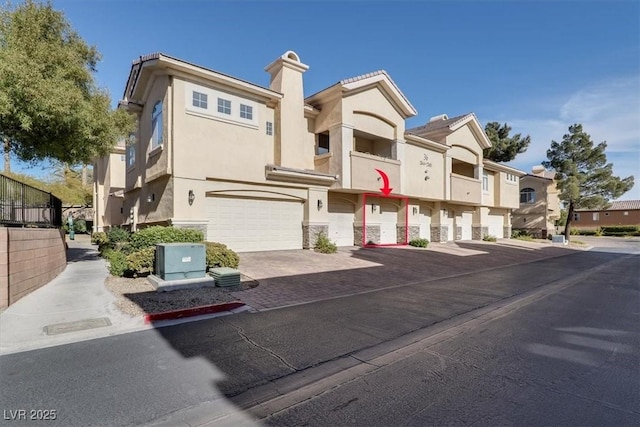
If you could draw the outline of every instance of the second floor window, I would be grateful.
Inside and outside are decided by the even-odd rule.
[[[482,179],[482,189],[483,191],[488,192],[489,190],[489,181],[488,174],[487,172],[483,170]]]
[[[330,143],[329,134],[328,132],[324,132],[317,135],[317,139],[316,154],[317,155],[328,153],[330,150]]]
[[[158,101],[154,106],[152,113],[152,129],[151,148],[153,149],[163,144],[163,131],[162,102]]]
[[[250,106],[244,104],[240,104],[240,117],[245,119],[252,120],[253,118],[253,108]]]
[[[126,141],[126,166],[131,167],[135,165],[136,145],[136,133],[130,133]]]
[[[222,98],[218,98],[217,104],[217,109],[219,113],[230,115],[231,113],[231,101]]]
[[[202,93],[194,91],[193,92],[192,105],[195,107],[206,109],[208,108],[208,98],[207,94]]]
[[[535,201],[535,190],[531,188],[524,188],[520,193],[520,203],[534,203]]]
[[[266,124],[266,134],[270,136],[273,135],[273,123],[269,121],[267,121]]]

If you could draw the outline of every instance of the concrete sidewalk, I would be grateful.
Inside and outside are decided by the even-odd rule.
[[[87,236],[77,236],[77,240],[72,241],[68,240],[67,267],[60,275],[46,285],[24,297],[0,313],[0,354],[4,354],[108,336],[119,333],[147,328],[141,318],[132,318],[119,312],[114,304],[116,298],[103,286],[108,273],[105,261],[99,257],[95,246],[91,245]]]

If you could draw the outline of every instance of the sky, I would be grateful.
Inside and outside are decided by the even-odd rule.
[[[596,143],[607,141],[606,152],[617,176],[637,175],[637,185],[619,200],[640,199],[640,10],[640,1],[480,1],[319,1],[113,0],[53,0],[54,9],[61,10],[82,38],[102,53],[96,77],[99,85],[109,90],[114,106],[122,96],[133,59],[157,51],[267,87],[270,80],[263,68],[289,49],[295,51],[310,68],[304,75],[305,95],[310,95],[343,79],[384,68],[419,113],[407,121],[407,128],[424,124],[430,117],[444,113],[451,117],[473,111],[483,125],[491,120],[510,124],[513,133],[532,136],[529,149],[508,164],[527,172],[544,160],[552,139],[559,142],[572,124],[580,122]]]

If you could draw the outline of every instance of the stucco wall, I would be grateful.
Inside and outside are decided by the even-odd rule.
[[[2,228],[0,230],[0,307],[6,307],[49,282],[64,270],[66,266],[66,254],[63,234],[57,229]]]
[[[215,178],[256,182],[265,182],[265,165],[275,163],[274,153],[275,135],[266,135],[266,121],[274,122],[274,110],[266,105],[238,92],[223,96],[231,102],[232,114],[228,120],[213,114],[217,111],[217,95],[223,88],[211,86],[207,114],[197,112],[190,108],[186,108],[185,101],[193,89],[197,87],[194,83],[174,78],[174,142],[174,172],[176,177],[186,177],[203,180],[207,177],[215,176]],[[254,122],[243,123],[234,115],[243,99],[255,107],[254,114],[258,119]],[[313,168],[313,146],[311,142],[306,156],[309,160],[308,168]]]
[[[406,146],[405,157],[402,167],[405,168],[405,193],[411,196],[439,200],[444,199],[444,169],[445,159],[444,154],[408,143]]]

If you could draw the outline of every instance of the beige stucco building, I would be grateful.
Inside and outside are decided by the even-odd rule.
[[[146,55],[133,63],[122,103],[138,118],[138,131],[126,148],[122,208],[120,218],[105,214],[98,228],[121,224],[134,229],[154,224],[200,228],[208,240],[221,242],[238,251],[306,248],[314,245],[317,234],[323,232],[339,245],[396,244],[422,236],[432,241],[480,239],[487,233],[501,238],[511,236],[511,210],[519,207],[518,179],[524,172],[482,159],[482,150],[491,144],[473,113],[451,118],[441,114],[419,128],[405,129],[405,121],[418,113],[384,70],[344,80],[305,98],[302,78],[308,67],[290,50],[265,67],[271,78],[266,88],[162,54]],[[118,192],[108,188],[106,179],[96,182],[97,201]],[[388,179],[392,197],[383,197],[382,191],[385,175]]]
[[[539,238],[546,238],[548,233],[552,233],[555,229],[555,222],[560,219],[561,211],[561,205],[559,197],[559,193],[554,178],[555,172],[545,170],[543,166],[535,166],[530,174],[525,175],[520,178],[520,207],[513,212],[512,227],[515,230],[521,230],[526,231]]]

